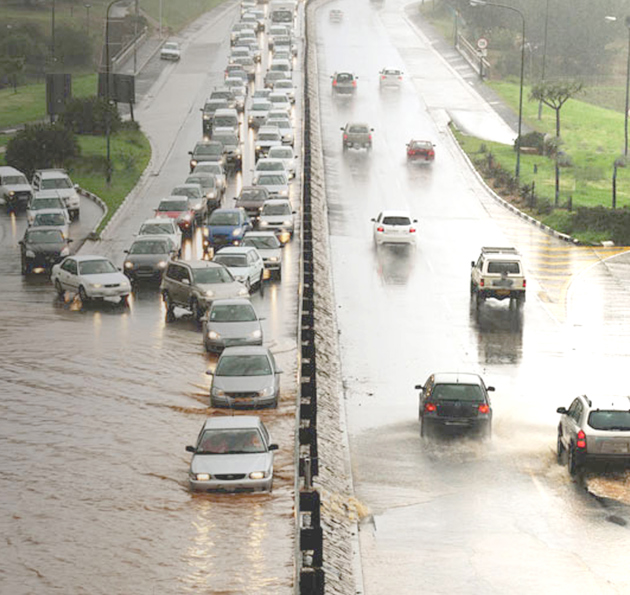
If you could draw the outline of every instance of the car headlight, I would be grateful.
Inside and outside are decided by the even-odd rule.
[[[214,297],[214,292],[212,290],[208,290],[204,292],[204,295],[207,297]]]
[[[200,210],[202,208],[202,204],[200,203],[195,203],[192,208],[195,210]]]
[[[206,238],[207,236],[208,238],[209,232],[208,228],[203,228],[202,233]]]
[[[211,479],[211,475],[207,473],[198,473],[194,475],[194,478],[198,481],[208,481]]]
[[[207,198],[215,199],[216,197],[216,193],[215,191],[211,191],[207,193]]]
[[[35,257],[35,253],[31,250],[26,250],[25,255],[29,258],[33,258]]]
[[[257,339],[261,337],[262,336],[262,332],[259,328],[251,333],[251,337],[255,339]]]
[[[278,194],[284,196],[288,195],[288,190],[286,189],[280,190]]]
[[[10,190],[8,193],[10,197],[13,197],[15,195],[15,191]]]
[[[133,262],[129,261],[125,261],[124,264],[124,268],[128,269],[132,269],[134,266]]]
[[[260,226],[262,227],[266,227],[268,226],[268,222],[263,220],[260,221]]]
[[[268,386],[259,392],[259,396],[262,397],[268,397],[273,395],[274,393],[274,387],[272,386]]]
[[[167,261],[161,261],[157,263],[157,267],[161,269],[166,268],[167,264]]]
[[[244,287],[240,289],[238,293],[239,296],[244,297],[249,295],[248,289]]]
[[[198,163],[198,161],[194,159],[192,161],[191,159],[191,163],[190,161],[192,167],[195,167]]]
[[[226,395],[225,394],[224,390],[217,388],[213,387],[211,391],[212,396],[220,397],[224,397]]]
[[[278,236],[279,241],[282,243],[286,243],[288,242],[290,238],[290,234],[289,232],[283,231]]]
[[[235,156],[241,156],[241,151],[240,149],[236,149],[234,152]]]
[[[294,223],[290,220],[285,220],[284,222],[283,220],[283,225],[288,226],[290,226]]]
[[[90,283],[89,285],[91,288],[98,289],[102,287],[102,284],[98,283]]]
[[[208,334],[208,338],[211,339],[216,340],[221,338],[221,336],[218,332],[214,331],[210,331]]]
[[[190,221],[191,220],[191,216],[190,213],[186,213],[186,214],[182,216],[182,220],[186,221]]]
[[[262,471],[260,471],[250,472],[249,477],[250,479],[257,480],[264,479],[266,476],[266,472]]]
[[[256,150],[262,150],[262,146],[258,145],[256,145]]]
[[[267,259],[271,262],[278,262],[278,257],[274,256]]]
[[[63,257],[67,256],[70,254],[69,247],[64,247],[60,252],[60,256]]]
[[[242,232],[241,228],[237,228],[233,230],[231,235],[235,237],[236,237],[242,234]]]
[[[203,120],[207,121],[210,120],[210,116],[206,114],[203,115]]]

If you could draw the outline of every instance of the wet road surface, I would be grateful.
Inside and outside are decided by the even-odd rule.
[[[128,310],[112,303],[83,306],[78,300],[58,301],[47,277],[21,279],[17,246],[24,220],[0,216],[2,291],[0,338],[0,440],[3,455],[0,467],[1,515],[0,592],[15,595],[61,593],[288,593],[292,591],[294,532],[294,411],[296,367],[297,272],[300,234],[285,248],[283,281],[269,284],[264,296],[253,294],[252,302],[263,321],[266,340],[283,370],[279,409],[259,412],[281,450],[276,455],[274,492],[266,495],[193,495],[188,492],[187,475],[190,456],[183,447],[193,443],[207,415],[230,413],[208,409],[208,370],[217,361],[204,353],[199,326],[182,310],[169,325],[156,287],[141,287],[131,298]],[[151,216],[160,199],[188,175],[188,151],[201,136],[201,105],[214,86],[221,84],[229,46],[229,29],[238,16],[234,8],[205,16],[188,31],[184,56],[179,64],[160,64],[157,57],[146,67],[158,75],[144,102],[137,106],[136,116],[155,147],[151,169],[101,243],[86,243],[81,252],[106,254],[119,266],[141,222]],[[231,206],[241,177],[231,181],[224,206]],[[200,253],[200,235],[184,250],[187,258]],[[253,149],[248,145],[245,179],[253,162]],[[299,208],[299,180],[293,183],[294,205]],[[80,224],[88,223],[87,211]]]
[[[381,4],[331,2],[318,11],[319,80],[335,293],[340,334],[346,409],[356,496],[370,511],[359,533],[365,592],[369,595],[395,593],[575,593],[626,593],[630,591],[628,509],[614,502],[594,499],[555,462],[556,410],[581,392],[617,390],[626,382],[621,374],[630,356],[629,256],[619,249],[575,247],[547,235],[497,204],[481,187],[444,127],[452,117],[497,139],[506,129],[487,111],[404,18],[403,3],[394,1]],[[419,437],[417,385],[436,371],[477,371],[493,386],[494,436],[490,445],[457,437],[423,442]],[[523,254],[528,273],[528,299],[522,312],[491,300],[476,311],[469,299],[470,264],[482,245],[515,245]],[[373,247],[371,218],[384,209],[408,209],[418,220],[418,246],[411,250]],[[342,150],[340,127],[349,121],[367,122],[375,129],[373,151]],[[412,138],[431,139],[436,145],[436,162],[430,167],[406,165],[405,144]],[[347,69],[359,76],[355,98],[342,98],[331,94],[330,74]],[[379,90],[377,72],[384,67],[400,68],[406,73],[402,89]],[[335,7],[344,10],[343,22],[331,23],[327,12]]]

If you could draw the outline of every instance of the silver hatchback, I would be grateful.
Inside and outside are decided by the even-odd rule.
[[[262,345],[263,339],[263,333],[261,321],[249,299],[241,298],[239,299],[227,299],[215,300],[212,304],[203,320],[203,340],[206,351],[220,351],[228,346],[251,345]]]

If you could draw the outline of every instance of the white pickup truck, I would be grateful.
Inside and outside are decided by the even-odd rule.
[[[526,296],[526,279],[520,253],[514,247],[482,247],[481,252],[477,260],[471,262],[471,273],[470,288],[471,298],[475,297],[478,306],[489,298],[501,300],[510,298],[510,303],[523,304]]]

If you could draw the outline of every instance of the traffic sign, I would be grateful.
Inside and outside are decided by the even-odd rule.
[[[477,41],[477,45],[478,49],[483,50],[487,49],[488,45],[488,41],[485,37],[480,37]]]

